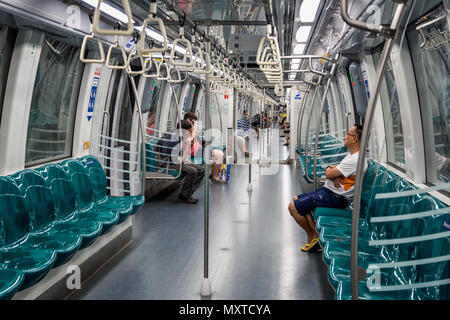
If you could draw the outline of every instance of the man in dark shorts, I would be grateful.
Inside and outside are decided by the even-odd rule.
[[[360,140],[362,133],[362,126],[356,125],[348,131],[344,141],[344,145],[349,150],[349,154],[336,166],[331,166],[327,168],[325,173],[327,178],[324,186],[315,191],[298,195],[293,200],[289,205],[288,209],[291,215],[300,226],[304,229],[307,234],[308,240],[307,244],[301,248],[302,251],[309,252],[316,251],[320,246],[318,242],[318,237],[312,213],[317,207],[324,207],[344,209],[353,197],[354,186],[356,179],[356,173],[359,154]]]

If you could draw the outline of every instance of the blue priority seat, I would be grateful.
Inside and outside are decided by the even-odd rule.
[[[21,196],[8,194],[4,194],[0,196],[0,270],[12,270],[19,273],[22,273],[24,278],[19,290],[27,288],[31,286],[45,276],[52,267],[56,261],[57,256],[55,251],[28,247],[23,245],[28,239],[29,223],[29,216],[24,204],[24,198]]]
[[[98,159],[92,156],[87,156],[81,159],[89,170],[89,178],[93,187],[96,196],[96,200],[98,204],[102,203],[103,204],[109,203],[119,205],[125,203],[132,203],[133,207],[131,215],[135,213],[143,206],[145,202],[145,198],[143,195],[133,196],[111,197],[106,196],[106,191],[107,181],[106,176],[102,166]]]

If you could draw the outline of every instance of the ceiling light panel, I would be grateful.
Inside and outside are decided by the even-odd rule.
[[[311,31],[312,26],[302,26],[297,30],[296,37],[297,42],[305,43],[308,39]]]
[[[321,0],[304,0],[302,3],[300,10],[300,19],[302,23],[313,23],[315,19],[316,14],[320,4]]]
[[[300,55],[303,54],[304,50],[306,45],[304,44],[297,44],[294,48],[293,52],[295,56],[296,55]]]

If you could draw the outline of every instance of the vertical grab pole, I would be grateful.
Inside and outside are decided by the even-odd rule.
[[[398,29],[406,9],[407,5],[406,0],[405,3],[399,3],[391,25],[392,30],[396,30],[396,35],[392,38],[387,38],[384,48],[382,57],[377,72],[377,78],[373,94],[371,96],[366,114],[365,122],[363,127],[363,131],[360,143],[360,153],[357,166],[357,172],[363,173],[369,137],[369,133],[373,119],[375,107],[377,102],[382,80],[383,73],[389,56],[392,50],[393,44],[399,33]],[[351,258],[351,280],[352,300],[358,300],[359,296],[358,283],[359,279],[358,260],[359,217],[360,213],[361,197],[363,178],[363,174],[357,174],[356,177],[354,193],[354,206],[352,214]]]
[[[313,98],[311,106],[311,111],[307,124],[305,140],[305,176],[308,183],[312,180],[309,178],[308,171],[308,162],[309,164],[308,154],[309,134],[312,117],[314,110],[314,104],[317,97],[319,93],[319,85],[317,85],[316,88]],[[317,141],[318,137],[316,137]],[[320,81],[318,82],[321,82],[321,78]]]
[[[249,130],[249,179],[247,191],[250,192],[252,191],[252,154],[253,156],[252,149],[252,128],[253,108],[253,104],[252,101],[249,105]]]
[[[334,63],[328,79],[326,87],[323,98],[322,97],[321,106],[319,112],[319,117],[316,129],[316,136],[314,150],[314,161],[313,170],[314,188],[317,189],[319,185],[317,175],[317,158],[318,146],[320,131],[322,116],[323,112],[326,102],[328,93],[331,83],[332,79],[337,68],[337,63]],[[336,60],[337,61],[339,57],[337,57]]]
[[[143,116],[141,106],[139,99],[138,93],[135,82],[133,77],[129,74],[129,76],[132,86],[133,91],[135,96],[137,109],[139,118],[139,130],[142,140],[142,144],[141,148],[142,148],[141,156],[142,166],[143,166],[141,170],[142,173],[141,190],[143,196],[145,193],[145,189],[146,167],[146,151],[145,138],[146,130],[143,124],[142,117]]]
[[[207,162],[205,161],[204,206],[204,278],[201,285],[201,296],[211,296],[212,292],[211,287],[211,283],[209,277],[209,176],[208,172],[209,166]],[[208,71],[205,76],[205,131],[207,139],[209,138],[211,126],[210,117],[211,98],[210,89],[210,75]],[[209,71],[211,68],[210,63],[211,43],[209,38],[210,30],[210,26],[207,26],[205,37],[206,43],[206,53],[207,67]]]
[[[301,153],[301,128],[304,114],[306,109],[308,99],[310,99],[310,90],[308,86],[307,90],[307,94],[304,97],[304,98],[300,107],[298,119],[297,124],[297,145],[300,149],[299,150],[300,155]]]

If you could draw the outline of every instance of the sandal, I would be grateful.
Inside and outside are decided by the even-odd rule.
[[[306,244],[305,246],[301,248],[301,251],[306,252],[312,252],[318,249],[319,245],[318,238],[314,238],[311,242]]]

